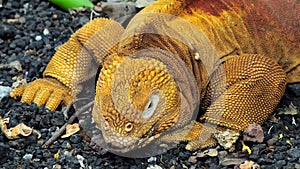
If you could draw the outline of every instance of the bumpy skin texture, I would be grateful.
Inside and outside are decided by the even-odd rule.
[[[137,142],[150,143],[153,137],[158,138],[161,142],[190,141],[185,148],[193,150],[217,143],[211,136],[214,129],[223,130],[227,128],[234,130],[241,131],[253,123],[263,123],[273,111],[283,95],[286,83],[300,82],[300,62],[299,2],[282,0],[276,1],[251,0],[245,1],[189,0],[175,1],[169,0],[165,1],[161,0],[145,8],[133,19],[125,30],[115,22],[105,19],[95,19],[73,34],[69,41],[59,48],[44,73],[44,80],[50,79],[66,86],[63,90],[67,93],[74,92],[74,84],[89,79],[88,70],[83,64],[82,70],[76,66],[76,62],[88,63],[93,61],[85,59],[81,53],[85,50],[97,58],[93,63],[102,65],[96,88],[95,104],[93,114],[94,119],[103,134],[104,140],[114,147],[128,151],[135,148]],[[184,79],[184,72],[181,78],[169,71],[167,63],[160,61],[170,57],[179,58],[183,61],[196,79],[199,95],[197,99],[191,99],[183,85],[179,85],[180,78]],[[36,91],[26,91],[27,87],[39,85],[41,89],[51,87],[47,84],[36,81],[16,89],[11,93],[12,97],[22,96],[24,102],[50,105],[52,99],[48,99],[49,94],[36,94]],[[189,122],[189,116],[180,106],[185,97],[188,105],[193,100],[200,100],[200,107],[205,113],[195,121]],[[193,35],[194,30],[185,25],[181,25],[180,19],[153,17],[148,12],[176,16],[189,22],[199,30],[199,34]],[[165,35],[169,34],[184,35],[184,39],[193,44],[189,45]],[[136,58],[129,57],[130,55],[149,48],[156,49]],[[58,95],[55,102],[64,101],[68,104],[71,99]],[[215,53],[210,50],[204,52],[200,50],[211,48],[215,49]],[[150,104],[155,103],[155,108],[152,113]],[[164,135],[167,130],[176,131]],[[146,32],[156,30],[157,34]],[[205,67],[207,63],[212,63],[210,67]],[[55,106],[48,106],[53,111]],[[198,37],[205,39],[199,42]],[[149,54],[149,58],[142,58]],[[160,52],[162,50],[170,53]]]

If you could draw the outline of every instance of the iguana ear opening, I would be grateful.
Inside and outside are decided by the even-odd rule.
[[[155,95],[151,95],[150,99],[145,108],[143,112],[142,113],[142,118],[147,119],[148,119],[152,116],[153,116],[154,113],[158,105],[159,100],[159,96],[154,94]]]

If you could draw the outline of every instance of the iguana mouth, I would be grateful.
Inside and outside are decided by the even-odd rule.
[[[156,128],[158,123],[156,121],[152,126],[141,138],[141,139],[145,139],[151,137],[153,134],[155,130],[155,128]]]
[[[156,128],[158,124],[158,122],[157,122],[152,125],[152,127],[140,138],[128,137],[124,137],[124,139],[123,141],[111,139],[112,137],[104,142],[106,142],[107,149],[112,151],[113,152],[121,153],[125,153],[143,148],[160,136],[160,134],[155,134]],[[124,141],[125,140],[128,140],[128,142]],[[127,144],[129,145],[126,145]]]

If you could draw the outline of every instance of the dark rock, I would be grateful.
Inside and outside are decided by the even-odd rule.
[[[255,144],[255,148],[256,146],[259,150],[260,151],[264,150],[266,148],[266,144],[262,143],[260,144]]]
[[[29,48],[38,50],[42,48],[43,46],[43,41],[33,41],[29,46]]]
[[[267,158],[262,158],[262,157],[258,159],[257,162],[258,164],[263,165],[267,165],[275,163],[275,161]]]
[[[50,150],[46,149],[42,152],[44,158],[51,158],[53,155]]]
[[[1,164],[6,161],[8,157],[9,147],[9,146],[4,144],[0,142],[0,164]]]
[[[285,155],[282,153],[276,153],[275,152],[274,157],[276,160],[281,160],[285,158]]]
[[[34,142],[35,144],[36,139],[34,135],[24,138],[22,138],[14,140],[9,141],[8,144],[12,147],[19,150],[23,149],[29,145],[33,144]]]
[[[271,165],[261,165],[260,167],[263,169],[272,169],[276,168],[277,169],[275,166]]]
[[[4,24],[1,24],[0,27],[0,38],[3,39],[11,38],[16,35],[15,28],[13,26]]]
[[[75,134],[70,137],[70,141],[75,144],[79,143],[83,140],[83,136],[79,134]]]
[[[26,44],[26,40],[24,39],[18,39],[14,41],[11,43],[15,43],[16,46],[21,48],[25,48]]]
[[[298,139],[296,140],[292,140],[290,141],[293,146],[297,146],[300,145],[300,140]]]
[[[36,26],[36,23],[33,21],[27,21],[27,22],[26,26],[27,24],[27,29],[30,31],[34,31]]]
[[[243,135],[243,139],[244,141],[248,141],[262,143],[264,139],[264,132],[262,128],[259,124],[251,124],[251,125],[247,127],[244,131]]]
[[[96,166],[100,166],[100,165],[103,161],[103,159],[99,158],[98,157],[95,163]]]
[[[287,151],[287,147],[285,146],[277,146],[276,145],[275,150],[279,152],[283,152]],[[278,143],[278,142],[277,141],[277,143]]]
[[[255,146],[253,147],[252,148],[252,153],[249,157],[249,159],[252,159],[254,161],[258,161],[256,160],[260,157],[260,153],[259,149],[260,151],[259,147]]]
[[[285,165],[286,165],[286,161],[284,160],[278,160],[280,161],[276,161],[275,165],[279,168],[280,168]]]
[[[2,143],[6,141],[6,138],[3,133],[1,134],[0,135],[0,143]]]
[[[300,83],[297,83],[293,84],[289,84],[287,85],[287,89],[291,91],[296,97],[300,97]]]
[[[64,141],[61,145],[61,148],[68,149],[70,148],[70,143],[68,141]]]
[[[54,112],[52,117],[51,120],[50,119],[52,125],[56,126],[60,126],[64,125],[65,121],[64,120],[64,116],[62,112]]]
[[[11,7],[14,8],[19,8],[20,7],[20,3],[18,1],[14,1],[11,3]]]
[[[45,25],[48,27],[49,27],[53,24],[49,21],[45,21]]]
[[[291,149],[287,152],[290,157],[295,158],[295,159],[300,158],[300,152],[298,148],[293,148]]]
[[[16,48],[16,43],[13,43],[13,42],[8,46],[13,49]]]
[[[289,163],[285,166],[283,166],[283,169],[300,169],[300,164],[299,163],[295,163],[287,162]]]
[[[278,138],[272,138],[267,141],[268,146],[272,146],[273,145],[277,142]]]
[[[40,120],[40,125],[42,128],[49,127],[51,123],[50,121],[52,117],[52,115],[50,114],[47,114],[39,116],[41,117]]]

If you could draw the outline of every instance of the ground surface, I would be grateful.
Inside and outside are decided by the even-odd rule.
[[[46,149],[41,148],[41,145],[50,138],[54,131],[65,123],[62,112],[61,111],[51,112],[42,107],[39,108],[35,105],[27,105],[14,100],[8,96],[1,99],[0,106],[0,116],[4,118],[9,117],[10,121],[8,127],[12,127],[22,122],[31,127],[41,132],[42,136],[39,140],[36,135],[13,140],[7,139],[1,131],[0,134],[0,168],[84,168],[156,168],[233,168],[235,165],[225,166],[220,164],[225,162],[219,156],[198,158],[194,163],[187,161],[192,153],[185,150],[183,144],[177,148],[171,150],[164,154],[149,158],[135,159],[122,157],[109,153],[102,155],[91,149],[87,141],[82,134],[77,134],[65,139],[59,138],[50,148]],[[16,60],[20,61],[23,70],[19,72],[13,68],[1,69],[0,76],[0,86],[11,86],[15,81],[14,76],[21,76],[29,82],[37,78],[42,76],[42,73],[54,52],[56,47],[64,43],[73,32],[79,28],[89,20],[89,11],[79,13],[72,15],[53,6],[46,1],[38,0],[33,1],[25,0],[18,1],[11,0],[4,1],[0,10],[0,64],[10,63]],[[277,115],[278,108],[274,116],[269,119],[263,126],[265,134],[265,138],[263,143],[248,143],[253,152],[249,155],[241,152],[241,145],[239,141],[235,151],[228,154],[232,156],[237,156],[237,159],[245,158],[253,161],[259,164],[263,168],[300,168],[300,115]],[[292,102],[299,110],[300,106],[300,85],[296,84],[288,87],[286,94],[279,107],[284,107]],[[61,152],[57,159],[53,157],[59,151]],[[220,148],[219,150],[220,154],[227,153]],[[227,161],[233,158],[226,156]]]

